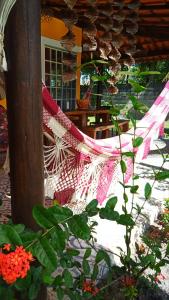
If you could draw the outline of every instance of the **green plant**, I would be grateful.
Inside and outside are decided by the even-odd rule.
[[[99,207],[97,200],[92,200],[81,214],[76,215],[67,207],[61,207],[57,204],[50,208],[46,208],[39,206],[35,206],[33,210],[33,216],[36,222],[39,226],[39,231],[35,233],[21,224],[14,225],[12,223],[0,225],[0,245],[1,249],[0,256],[0,296],[5,299],[14,300],[19,293],[20,299],[36,299],[39,292],[43,286],[52,287],[57,294],[58,299],[62,300],[65,294],[71,299],[80,300],[87,299],[108,300],[107,291],[118,283],[118,289],[125,299],[136,299],[139,294],[139,279],[141,276],[149,279],[154,283],[161,272],[161,267],[169,263],[169,242],[166,247],[164,252],[162,241],[156,236],[145,236],[141,238],[140,243],[135,243],[135,250],[133,255],[131,247],[131,237],[137,221],[139,217],[143,212],[144,204],[150,199],[153,187],[156,180],[164,180],[169,177],[169,171],[163,171],[162,167],[166,161],[166,157],[162,156],[164,161],[158,171],[154,171],[154,180],[152,184],[146,183],[144,189],[144,203],[140,206],[135,204],[135,197],[139,190],[139,186],[137,182],[139,178],[135,173],[135,149],[140,147],[143,142],[142,138],[136,136],[136,121],[131,115],[129,110],[126,115],[131,118],[133,129],[132,149],[128,152],[123,152],[120,130],[118,123],[119,108],[112,106],[111,111],[114,124],[119,134],[120,154],[120,158],[119,162],[121,167],[122,179],[120,183],[123,188],[123,195],[122,214],[117,209],[118,198],[114,196],[107,201],[105,207]],[[114,222],[125,227],[125,249],[120,248],[119,254],[111,252],[110,253],[101,248],[96,250],[93,233],[97,224],[93,219],[94,216]],[[137,97],[129,96],[132,102],[134,111],[145,112],[145,107]],[[128,160],[132,163],[133,170],[132,181],[130,185],[125,182]],[[79,250],[72,246],[70,242],[72,237],[77,240],[82,254],[81,260],[77,259],[80,253]],[[117,255],[121,262],[121,267],[113,266],[111,260],[111,255]],[[107,270],[107,276],[102,280],[100,272],[100,268],[103,262]],[[133,81],[129,81],[138,94],[143,88]],[[19,269],[10,266],[19,258]],[[151,269],[151,275],[146,275],[145,271]],[[132,195],[131,205],[129,205],[129,194]],[[91,254],[94,252],[94,257],[91,261]],[[82,244],[81,241],[85,241],[85,248]],[[18,250],[22,258],[18,257]],[[25,266],[24,271],[21,262]],[[32,262],[32,255],[34,259]]]

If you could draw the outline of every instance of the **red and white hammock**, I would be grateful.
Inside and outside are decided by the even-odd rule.
[[[100,204],[111,194],[115,183],[119,178],[120,174],[120,154],[119,137],[117,136],[106,139],[98,140],[94,140],[83,133],[70,121],[50,95],[45,85],[42,90],[43,102],[43,118],[44,130],[47,134],[51,133],[54,140],[53,144],[48,146],[44,146],[44,150],[45,170],[47,186],[50,193],[55,194],[56,199],[62,204],[69,202],[72,198],[82,200],[90,196],[90,200],[97,199]],[[164,122],[169,110],[169,80],[163,90],[143,119],[138,122],[135,137],[143,137],[143,143],[139,148],[135,148],[136,158],[137,162],[147,157],[149,151],[154,140],[158,138]],[[126,133],[121,134],[121,148],[123,152],[133,151],[132,141],[133,137],[133,128]],[[132,158],[126,158],[127,170],[125,177],[126,183],[133,173]]]

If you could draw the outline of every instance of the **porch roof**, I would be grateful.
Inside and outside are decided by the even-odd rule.
[[[91,34],[92,30],[92,24],[93,26],[93,33],[92,35],[97,42],[97,47],[93,51],[84,46],[83,48],[82,61],[87,60],[91,55],[91,51],[97,57],[99,57],[99,48],[98,41],[104,32],[108,33],[109,32],[113,33],[113,39],[118,35],[123,40],[120,49],[122,60],[126,58],[125,48],[126,44],[126,38],[128,35],[126,32],[126,26],[129,26],[129,35],[135,31],[134,35],[136,38],[135,45],[136,43],[136,51],[132,55],[136,62],[141,62],[168,59],[169,57],[169,0],[128,0],[120,1],[91,0],[41,0],[42,8],[43,13],[66,20],[68,26],[71,25],[71,19],[74,19],[73,23],[83,29],[83,40],[82,44],[86,45],[86,36],[87,26]],[[122,31],[114,30],[114,26],[118,27],[121,23],[123,27]],[[132,27],[138,26],[138,31],[131,28]],[[94,25],[97,31],[94,34]],[[111,24],[105,26],[112,21],[112,27]],[[73,14],[68,14],[71,10]]]

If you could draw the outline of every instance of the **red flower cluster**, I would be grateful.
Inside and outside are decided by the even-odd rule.
[[[99,291],[100,290],[96,287],[94,282],[90,280],[85,280],[82,285],[82,289],[83,291],[91,293],[93,296],[97,295]]]
[[[123,276],[123,278],[121,280],[122,285],[125,287],[135,286],[136,284],[136,280],[132,277],[128,275],[127,275]]]
[[[33,261],[33,257],[31,253],[26,251],[23,247],[24,246],[17,246],[15,250],[16,251],[12,251],[9,253],[4,253],[0,252],[0,276],[2,276],[3,280],[7,282],[9,284],[13,284],[17,279],[18,278],[25,278],[27,275],[27,273],[30,268],[30,262]],[[3,250],[10,251],[11,244],[7,244],[3,246]]]

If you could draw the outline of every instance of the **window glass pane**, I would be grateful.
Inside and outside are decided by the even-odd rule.
[[[57,51],[57,62],[62,62],[62,52],[61,51]]]
[[[57,87],[62,87],[62,77],[57,77]]]
[[[57,75],[62,75],[62,64],[57,64]]]
[[[67,109],[73,107],[75,107],[76,91],[76,80],[75,80],[68,82],[63,82],[62,78],[64,74],[70,70],[70,67],[69,67],[62,63],[62,58],[64,57],[68,59],[72,60],[72,64],[75,60],[76,63],[76,55],[68,53],[69,52],[58,50],[52,47],[50,48],[49,46],[45,48],[45,82],[47,87],[48,87],[53,98],[58,100],[59,104],[60,104],[62,109]]]
[[[60,99],[62,98],[62,89],[61,88],[57,88],[57,98]]]
[[[56,76],[50,76],[50,84],[51,88],[56,87]]]
[[[50,75],[45,75],[45,84],[48,86],[50,86]]]
[[[45,48],[45,58],[46,60],[50,60],[50,48]]]
[[[50,62],[47,62],[46,60],[45,65],[45,73],[50,73]]]
[[[51,63],[51,74],[56,74],[56,63]]]
[[[56,88],[51,88],[50,91],[51,94],[54,99],[56,99]]]
[[[51,52],[51,59],[52,61],[56,61],[56,50],[52,49]]]

